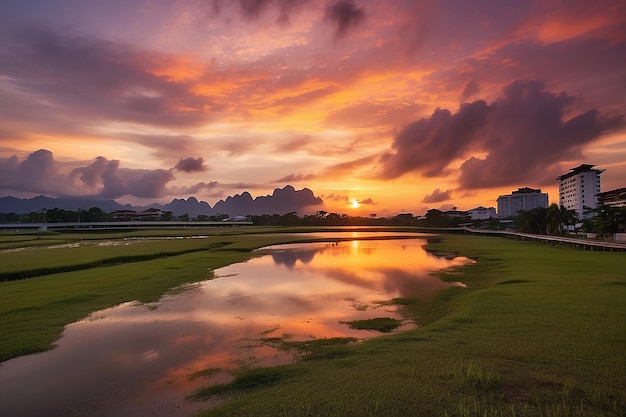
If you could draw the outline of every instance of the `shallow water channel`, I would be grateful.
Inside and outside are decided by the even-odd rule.
[[[339,242],[281,245],[264,248],[255,259],[215,270],[216,278],[181,288],[157,302],[148,304],[130,303],[92,313],[88,318],[67,326],[57,348],[40,354],[17,358],[0,364],[0,416],[185,416],[198,410],[208,408],[211,404],[185,401],[185,397],[195,389],[205,385],[229,381],[233,377],[229,371],[244,367],[277,365],[293,362],[295,353],[282,351],[263,343],[262,338],[279,337],[294,340],[333,337],[370,338],[381,334],[373,331],[353,329],[344,322],[381,317],[401,319],[396,307],[379,303],[397,297],[420,297],[458,283],[446,283],[433,276],[433,271],[468,262],[466,258],[449,259],[433,255],[423,250],[424,238],[382,240],[356,240]],[[195,373],[209,369],[222,369],[207,376],[193,377]],[[410,328],[413,324],[405,323],[399,330]]]

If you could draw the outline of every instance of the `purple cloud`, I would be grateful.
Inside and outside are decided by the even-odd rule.
[[[449,164],[458,159],[462,159],[459,181],[462,188],[471,189],[510,185],[514,185],[522,181],[544,184],[553,180],[554,175],[546,174],[549,170],[558,169],[558,161],[581,158],[584,147],[608,132],[614,131],[624,126],[623,116],[603,116],[595,109],[567,118],[577,99],[562,92],[557,94],[545,91],[544,82],[516,80],[504,88],[502,97],[489,104],[482,100],[463,104],[455,114],[445,109],[438,109],[429,117],[423,118],[409,125],[395,137],[391,151],[381,156],[382,178],[394,178],[409,172],[418,172],[427,177],[441,176],[450,172]],[[482,153],[487,154],[482,159],[471,154]]]
[[[216,181],[212,181],[208,183],[200,182],[195,184],[189,187],[172,187],[172,191],[177,194],[184,195],[194,195],[199,193],[203,193],[203,194],[207,191],[211,191],[215,189],[220,184]],[[221,195],[221,193],[218,194]]]
[[[325,20],[335,25],[336,26],[334,38],[336,42],[347,35],[348,31],[359,25],[364,20],[366,15],[362,8],[357,7],[353,0],[340,0],[327,6],[325,16]]]
[[[479,83],[475,80],[470,80],[466,85],[460,97],[460,103],[462,103],[466,102],[469,98],[476,96],[480,91],[480,87]]]
[[[450,190],[442,191],[438,188],[437,188],[430,194],[425,196],[421,202],[424,203],[436,203],[446,201],[450,199],[451,197],[451,192]]]
[[[167,77],[155,75],[152,69],[168,62],[171,58],[167,55],[138,50],[128,45],[93,38],[65,36],[52,31],[31,28],[22,31],[13,38],[13,43],[4,48],[0,56],[0,74],[9,77],[24,92],[39,98],[72,109],[74,119],[130,121],[137,123],[160,126],[169,125],[195,125],[207,120],[208,114],[202,109],[213,104],[207,96],[198,96],[191,91],[191,85],[183,81],[173,81]]]
[[[197,172],[203,172],[208,170],[208,167],[204,163],[203,157],[195,158],[189,157],[187,158],[181,158],[174,168],[179,171],[188,172],[186,173]]]
[[[232,2],[226,2],[227,6],[233,3],[238,4],[240,13],[243,18],[251,21],[259,19],[263,15],[273,6],[277,7],[279,15],[276,21],[279,24],[284,25],[289,24],[291,14],[296,10],[300,8],[305,4],[310,2],[310,0],[239,0],[238,3]],[[224,0],[213,0],[210,5],[210,15],[215,16],[222,14],[225,4]]]
[[[367,198],[365,199],[361,200],[360,199],[359,204],[364,205],[376,205],[377,203],[371,198]]]
[[[343,202],[348,203],[350,200],[349,196],[338,194],[332,193],[328,195],[321,195],[320,197],[324,199],[325,200],[327,200],[335,202]]]
[[[153,170],[120,168],[120,160],[110,160],[99,155],[91,165],[73,169],[69,175],[70,179],[77,178],[88,187],[93,194],[105,198],[117,198],[128,195],[147,198],[154,197],[160,197],[166,194],[166,184],[175,179],[171,170],[157,169]]]
[[[166,184],[175,179],[171,170],[159,169],[135,169],[121,168],[119,160],[110,160],[101,156],[97,157],[90,164],[74,168],[69,171],[55,160],[53,155],[49,150],[42,149],[30,154],[27,158],[20,162],[16,156],[0,161],[0,189],[20,193],[38,193],[57,196],[88,195],[93,197],[110,198],[114,199],[124,196],[132,196],[148,198],[155,198],[170,194]]]
[[[271,4],[273,0],[240,0],[239,2],[242,13],[244,16],[250,19],[254,19],[258,18],[263,11]]]
[[[440,176],[445,173],[447,165],[456,158],[462,157],[472,145],[480,142],[487,122],[488,114],[492,111],[485,101],[480,100],[472,103],[463,104],[455,115],[445,109],[437,109],[430,117],[421,119],[410,124],[395,137],[392,147],[394,153],[387,153],[382,156],[383,169],[382,178],[394,178],[411,171],[418,171],[428,177]]]
[[[69,187],[62,181],[59,181],[59,175],[51,152],[45,149],[41,149],[32,153],[24,160],[20,163],[16,155],[0,163],[0,189],[15,190],[34,193],[57,193],[66,191]]]
[[[275,183],[279,183],[283,184],[286,183],[299,182],[308,181],[316,178],[317,176],[313,174],[289,174],[289,175],[282,177],[271,182]]]
[[[489,153],[485,158],[470,157],[461,166],[460,186],[466,189],[483,188],[495,186],[514,185],[524,181],[542,184],[553,183],[554,176],[545,173],[560,170],[559,161],[581,159],[584,147],[608,132],[614,131],[624,126],[623,116],[606,116],[593,109],[567,119],[568,112],[577,99],[562,92],[558,94],[546,92],[544,84],[539,81],[522,81],[518,80],[505,87],[503,97],[495,101],[491,106],[493,110],[485,137],[484,149]]]

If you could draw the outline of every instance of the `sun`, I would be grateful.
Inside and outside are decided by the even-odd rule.
[[[351,206],[351,207],[355,209],[360,207],[360,204],[358,200],[356,199],[352,199]]]

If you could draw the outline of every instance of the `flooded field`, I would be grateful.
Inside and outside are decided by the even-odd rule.
[[[92,313],[88,318],[67,326],[57,348],[48,352],[14,359],[0,364],[0,415],[23,416],[39,415],[58,416],[86,415],[95,416],[183,416],[211,405],[186,401],[185,397],[198,387],[230,380],[232,370],[244,367],[269,366],[290,363],[295,359],[295,353],[276,349],[262,340],[270,337],[297,341],[331,337],[353,337],[361,339],[378,336],[379,332],[352,329],[346,322],[383,317],[402,319],[396,307],[382,302],[399,297],[421,297],[448,286],[464,284],[443,282],[432,275],[433,271],[468,262],[465,258],[446,259],[430,254],[423,249],[426,240],[416,239],[359,240],[340,242],[281,245],[263,249],[255,259],[216,270],[215,279],[180,288],[153,304],[127,303],[113,308]],[[413,327],[407,321],[397,331]]]

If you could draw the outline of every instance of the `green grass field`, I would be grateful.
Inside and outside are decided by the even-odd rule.
[[[625,253],[591,252],[494,237],[444,235],[442,241],[428,245],[433,251],[454,252],[476,259],[477,263],[441,273],[441,278],[465,282],[469,288],[451,287],[426,300],[408,299],[394,300],[421,328],[356,344],[349,340],[333,340],[289,347],[310,353],[302,361],[285,367],[242,370],[232,384],[215,386],[190,394],[194,401],[216,396],[226,401],[203,414],[207,416],[373,416],[626,416],[626,257]],[[90,312],[131,300],[151,301],[180,284],[210,278],[212,269],[249,258],[252,248],[296,240],[277,231],[286,229],[245,228],[201,232],[212,235],[204,239],[165,241],[164,245],[141,244],[132,252],[118,251],[119,246],[104,247],[105,251],[92,251],[93,247],[61,249],[53,255],[43,242],[68,243],[86,239],[99,240],[128,238],[128,233],[88,234],[0,235],[0,248],[33,247],[23,252],[0,252],[0,274],[39,269],[39,277],[0,282],[0,360],[49,349],[66,324],[87,316]],[[140,231],[132,236],[164,236],[163,231]],[[53,266],[69,272],[46,273],[44,269]],[[88,249],[77,256],[75,249]],[[182,232],[168,231],[177,237]]]

